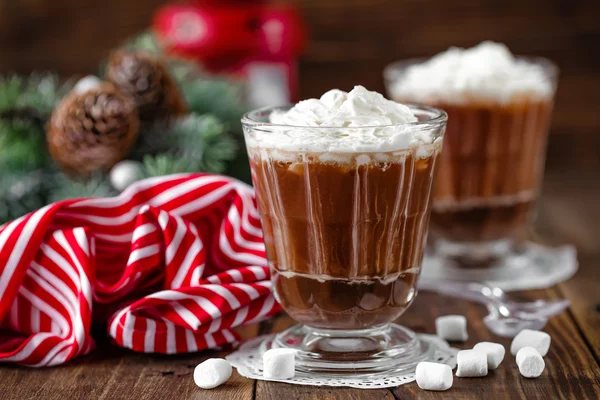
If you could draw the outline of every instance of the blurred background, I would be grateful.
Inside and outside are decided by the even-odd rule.
[[[359,82],[372,90],[384,91],[381,69],[392,60],[417,56],[429,56],[453,46],[469,47],[487,39],[503,42],[516,54],[532,54],[547,57],[558,63],[562,70],[553,127],[554,132],[588,135],[600,134],[600,3],[596,0],[458,0],[452,1],[414,0],[278,0],[273,3],[297,6],[304,20],[310,40],[299,60],[299,80],[300,98],[316,96],[333,87],[348,89]],[[64,76],[96,72],[97,66],[115,46],[150,26],[158,8],[166,2],[158,0],[0,0],[0,72],[26,72],[49,69],[55,70]],[[221,3],[215,1],[197,3]],[[242,4],[252,1],[237,1]]]
[[[600,172],[600,0],[490,0],[486,1],[384,0],[193,0],[174,2],[155,0],[0,0],[0,76],[0,134],[0,223],[50,201],[75,197],[112,195],[139,177],[189,171],[224,172],[244,180],[249,180],[238,118],[247,108],[317,96],[332,88],[348,90],[357,84],[384,93],[382,70],[388,63],[403,58],[431,56],[452,46],[471,47],[486,39],[505,43],[514,53],[547,57],[558,64],[561,71],[548,154],[548,171],[575,165]],[[58,128],[46,132],[53,108],[60,126],[83,121],[64,121],[57,109],[65,90],[58,85],[91,74],[103,75],[107,68],[114,81],[125,75],[125,86],[140,85],[152,93],[133,94],[173,100],[160,112],[151,109],[148,115],[163,115],[178,122],[169,126],[172,149],[152,135],[154,121],[141,121],[140,134],[134,126],[118,126],[131,134],[132,147],[110,142],[108,135],[99,151],[111,153],[110,161],[91,166],[105,174],[109,169],[117,175],[89,182],[89,160],[73,159],[74,150],[54,152],[50,158],[28,150],[33,147],[43,149],[44,134],[66,149],[66,134]],[[109,59],[109,55],[134,37],[133,49],[186,56],[199,70],[169,64],[170,74],[181,90],[151,85],[159,81],[160,66],[134,55],[134,61],[121,57]],[[56,168],[68,174],[37,179],[52,182],[52,191],[34,182],[24,186],[19,173]],[[51,79],[31,82],[28,73],[57,74]],[[24,128],[21,120],[33,120],[41,135],[30,136],[30,125]],[[115,162],[127,157],[134,161],[116,170]],[[186,164],[182,161],[202,160],[203,164]],[[19,81],[10,80],[14,73],[22,75]],[[53,99],[42,98],[49,92]],[[73,150],[82,143],[72,143]],[[1,214],[16,207],[17,211]]]

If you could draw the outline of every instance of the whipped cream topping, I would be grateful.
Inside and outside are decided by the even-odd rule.
[[[253,132],[248,139],[251,147],[274,149],[286,152],[313,152],[324,153],[321,158],[335,160],[342,153],[375,152],[402,150],[432,143],[431,133],[422,126],[410,124],[419,121],[410,107],[385,99],[381,94],[368,90],[361,86],[356,86],[352,91],[346,92],[336,89],[328,91],[318,99],[303,100],[287,111],[274,111],[269,118],[271,123],[277,125],[268,132]]]
[[[403,73],[394,78],[394,72],[390,71],[390,78],[397,79],[393,84],[390,91],[393,97],[411,101],[428,103],[440,101],[452,104],[459,104],[471,101],[489,101],[508,104],[513,99],[523,97],[543,98],[553,96],[554,84],[543,66],[514,56],[505,45],[489,41],[485,41],[474,47],[467,49],[452,47],[425,62],[408,67]]]
[[[417,118],[408,106],[386,99],[379,93],[368,90],[362,86],[355,86],[353,90],[349,93],[336,89],[331,90],[322,95],[320,99],[310,99],[302,101],[286,112],[276,112],[270,115],[270,123],[293,126],[354,127],[380,126],[416,122]]]

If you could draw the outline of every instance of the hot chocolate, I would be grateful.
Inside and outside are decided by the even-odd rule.
[[[294,320],[316,328],[353,330],[385,325],[399,316],[414,298],[427,232],[431,205],[430,197],[445,124],[445,114],[433,109],[403,106],[385,99],[379,94],[357,87],[352,92],[330,91],[321,98],[302,102],[288,111],[272,111],[269,124],[244,127],[268,258],[277,299]]]
[[[552,100],[530,100],[504,105],[475,104],[465,105],[436,104],[450,114],[444,149],[440,161],[442,167],[435,185],[431,229],[444,237],[463,242],[493,241],[507,238],[518,239],[530,223],[538,193],[539,183],[543,173],[545,148],[552,109]]]
[[[283,161],[271,158],[268,151],[250,153],[268,257],[273,271],[273,279],[279,301],[295,320],[315,327],[343,329],[361,329],[383,324],[395,319],[405,310],[415,295],[415,286],[423,254],[423,245],[426,238],[430,207],[430,191],[440,145],[432,146],[430,155],[418,157],[410,150],[395,153],[356,154],[343,161],[324,161],[314,154],[303,154],[293,161]],[[387,157],[390,161],[376,161]]]
[[[468,50],[453,48],[428,60],[401,63],[388,67],[386,74],[391,95],[398,101],[419,102],[444,109],[449,116],[446,138],[440,161],[439,175],[436,180],[431,221],[432,236],[446,241],[473,245],[486,242],[509,241],[514,243],[522,239],[530,224],[543,170],[547,135],[552,111],[556,74],[554,65],[543,59],[516,58],[501,44],[486,42]]]

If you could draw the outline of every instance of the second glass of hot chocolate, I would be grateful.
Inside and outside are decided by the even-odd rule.
[[[433,252],[442,259],[444,264],[466,267],[483,267],[503,264],[500,260],[515,251],[515,247],[525,239],[531,225],[544,167],[546,145],[558,73],[556,66],[549,61],[541,58],[514,57],[503,44],[484,42],[474,48],[466,49],[452,48],[428,60],[407,60],[390,65],[385,72],[389,93],[397,101],[420,103],[442,108],[449,114],[449,120],[445,142],[435,186],[431,224]]]
[[[333,90],[318,99],[304,101],[291,108],[270,108],[249,113],[242,119],[276,298],[291,317],[302,324],[278,335],[272,346],[296,348],[299,367],[309,371],[344,372],[370,372],[412,367],[429,356],[427,344],[419,341],[412,331],[390,323],[406,310],[416,295],[416,282],[419,274],[428,227],[432,186],[446,122],[446,113],[427,107],[405,106],[388,100],[359,86],[349,93]]]

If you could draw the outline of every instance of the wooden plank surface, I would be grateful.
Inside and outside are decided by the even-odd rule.
[[[287,400],[296,399],[406,399],[417,398],[472,399],[491,398],[600,399],[600,368],[598,363],[600,351],[600,267],[600,248],[597,243],[600,236],[600,188],[597,177],[598,163],[594,159],[579,159],[579,166],[549,166],[546,178],[538,226],[542,237],[553,243],[569,242],[578,245],[580,270],[574,278],[551,289],[518,294],[530,298],[569,298],[573,304],[570,310],[551,320],[546,329],[552,335],[552,347],[545,359],[547,368],[539,379],[524,379],[519,374],[512,355],[508,354],[500,368],[485,378],[455,378],[453,389],[443,393],[423,392],[413,383],[391,390],[358,390],[346,388],[308,387],[248,380],[235,374],[226,385],[211,391],[199,390],[192,381],[193,368],[205,358],[222,357],[226,353],[210,352],[172,356],[138,354],[110,345],[102,328],[95,331],[98,347],[91,355],[77,359],[64,366],[45,369],[30,369],[0,365],[0,399],[124,399],[128,398],[149,399],[261,399]],[[434,317],[449,313],[465,314],[468,318],[470,338],[467,343],[455,347],[467,348],[482,340],[498,341],[508,348],[510,340],[494,337],[483,325],[484,308],[468,302],[427,293],[420,293],[415,303],[399,321],[418,332],[434,333]],[[240,332],[247,338],[268,332],[280,331],[293,323],[289,317],[281,316],[258,325],[246,327]],[[559,159],[562,149],[551,144],[549,159]]]
[[[0,399],[69,399],[73,398],[104,399],[223,399],[276,399],[407,399],[413,398],[478,399],[494,394],[502,398],[591,399],[600,398],[600,369],[569,312],[551,320],[546,329],[553,340],[550,352],[545,358],[547,371],[538,379],[526,379],[520,376],[512,355],[508,354],[500,368],[484,378],[455,378],[453,388],[444,394],[421,391],[413,382],[393,390],[361,390],[346,388],[312,387],[249,380],[235,374],[226,385],[211,391],[197,389],[192,380],[192,369],[205,358],[222,357],[225,353],[205,352],[189,355],[167,356],[138,354],[111,346],[106,340],[100,342],[94,353],[61,367],[35,370],[5,366],[0,368]],[[420,293],[415,303],[400,321],[418,332],[434,332],[433,320],[435,316],[451,313],[465,314],[469,320],[469,339],[467,343],[454,346],[468,349],[477,342],[485,340],[497,341],[509,348],[510,340],[498,338],[488,332],[481,319],[485,312],[483,308],[466,302],[428,293]],[[276,332],[294,323],[286,316],[282,316],[264,325]],[[547,290],[528,294],[532,297],[557,297],[557,291]]]
[[[598,285],[600,281],[600,185],[599,170],[593,161],[584,161],[575,173],[574,169],[550,170],[545,179],[545,193],[540,211],[540,228],[543,237],[554,243],[576,243],[578,249],[579,271],[573,278],[558,285],[557,290],[566,298],[571,300],[570,312],[596,359],[600,363],[600,291]]]

